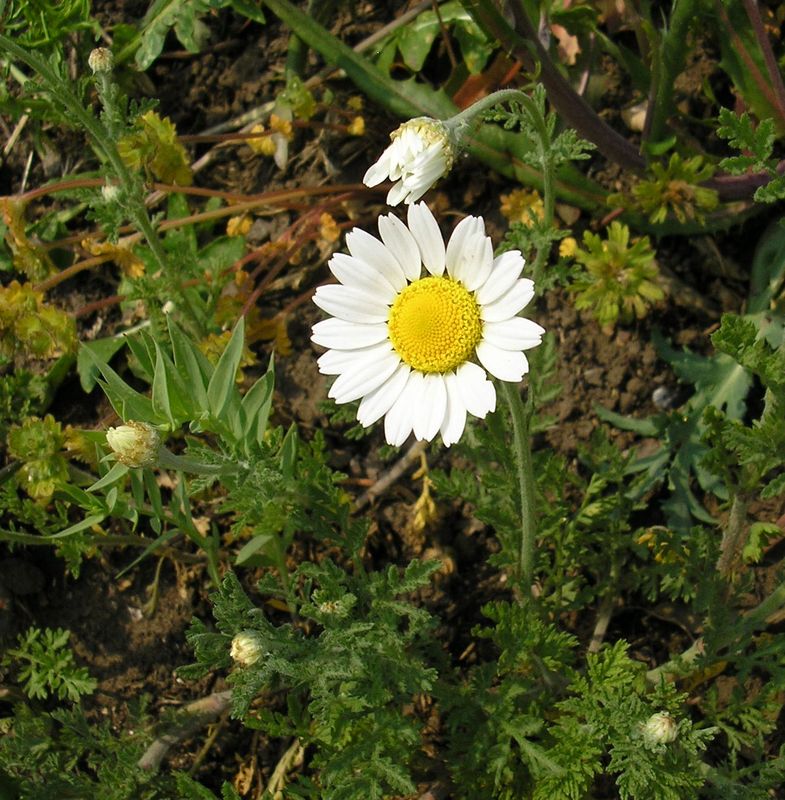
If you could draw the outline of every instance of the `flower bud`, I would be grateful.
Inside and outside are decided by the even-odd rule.
[[[659,712],[652,715],[641,727],[641,733],[646,745],[655,748],[672,743],[677,738],[678,732],[678,722],[667,712]]]
[[[116,455],[117,461],[131,468],[146,467],[153,466],[158,460],[161,441],[159,431],[147,423],[129,420],[126,424],[108,429],[106,433],[107,444]]]
[[[102,198],[107,203],[115,202],[119,198],[120,190],[117,185],[107,183],[102,186],[101,190]]]
[[[113,53],[107,48],[100,47],[92,50],[88,58],[88,65],[94,74],[107,73],[111,71],[113,67]]]
[[[237,634],[233,639],[231,645],[230,655],[235,662],[240,666],[245,667],[251,666],[258,662],[264,654],[263,644],[261,636],[258,632],[251,630],[244,630]]]
[[[456,151],[447,127],[443,122],[427,117],[419,117],[406,122],[390,135],[391,143],[375,164],[368,169],[363,179],[365,185],[372,187],[387,179],[396,181],[386,198],[389,205],[396,205],[402,201],[408,204],[416,203],[434,183],[449,172],[455,159]]]

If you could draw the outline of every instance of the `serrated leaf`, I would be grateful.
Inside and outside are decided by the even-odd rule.
[[[761,490],[761,499],[769,499],[777,497],[785,491],[785,472],[784,472],[774,478]]]

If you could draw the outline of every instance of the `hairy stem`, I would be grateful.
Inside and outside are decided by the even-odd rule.
[[[513,445],[518,473],[521,524],[517,550],[516,576],[523,591],[522,602],[528,602],[531,598],[533,579],[536,536],[535,507],[535,486],[533,473],[529,431],[530,427],[530,410],[525,408],[517,384],[501,382],[501,390],[510,410],[513,426]]]

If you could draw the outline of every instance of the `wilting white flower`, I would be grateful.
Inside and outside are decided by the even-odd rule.
[[[646,745],[652,748],[657,749],[673,742],[677,738],[678,732],[678,723],[668,712],[659,712],[650,716],[648,720],[642,725],[641,732],[644,741]]]
[[[391,134],[391,143],[376,162],[366,171],[363,181],[369,188],[389,179],[396,182],[388,193],[387,203],[394,206],[403,201],[408,204],[418,201],[434,183],[451,169],[455,155],[455,148],[450,138],[447,127],[440,121],[422,116],[408,121]]]
[[[233,660],[238,664],[245,667],[251,666],[259,661],[264,654],[263,642],[261,636],[258,632],[251,630],[244,630],[237,634],[233,639],[231,644],[230,655]]]
[[[127,466],[133,468],[153,466],[158,460],[161,442],[160,434],[156,428],[144,422],[128,421],[125,425],[109,428],[106,432],[106,442],[115,454],[118,461]]]
[[[322,374],[338,375],[328,394],[339,404],[361,399],[357,419],[366,427],[385,416],[385,437],[390,444],[401,445],[412,431],[419,440],[432,440],[439,431],[446,446],[460,440],[468,413],[483,419],[496,405],[496,391],[486,373],[506,382],[520,382],[529,367],[523,351],[538,345],[544,332],[541,326],[517,315],[534,296],[534,282],[520,277],[525,261],[518,250],[508,251],[495,258],[482,218],[469,216],[457,225],[446,247],[437,223],[425,202],[408,206],[408,226],[392,214],[378,218],[380,240],[357,228],[345,236],[350,255],[335,253],[328,265],[340,284],[318,287],[313,302],[333,317],[315,324],[311,340],[329,350],[317,360]]]

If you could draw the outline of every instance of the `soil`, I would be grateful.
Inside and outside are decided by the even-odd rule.
[[[0,631],[6,642],[32,624],[67,628],[78,659],[98,681],[98,691],[87,701],[92,714],[106,716],[119,731],[126,723],[129,703],[146,694],[153,717],[225,687],[219,678],[185,683],[175,671],[193,658],[184,636],[192,617],[210,619],[209,578],[203,566],[170,559],[144,561],[119,578],[136,553],[115,551],[86,560],[78,579],[63,574],[63,563],[52,555],[33,550],[11,554],[0,564]],[[703,257],[682,240],[659,242],[660,259],[685,286],[709,299],[710,310],[685,309],[674,295],[659,304],[644,322],[605,331],[587,314],[577,312],[563,289],[547,294],[537,318],[558,336],[560,396],[547,411],[559,423],[544,434],[545,445],[571,458],[599,425],[595,407],[643,418],[664,408],[655,391],[675,405],[684,391],[650,343],[652,328],[678,333],[677,344],[705,351],[720,311],[742,308],[744,276],[712,269],[724,260]],[[180,134],[199,134],[264,103],[280,88],[288,41],[274,22],[264,27],[221,13],[211,25],[214,45],[197,54],[185,54],[170,40],[166,52],[134,88],[160,98],[159,112],[172,118]],[[439,556],[445,565],[422,600],[445,620],[439,635],[453,658],[469,665],[478,657],[469,645],[484,601],[505,596],[504,576],[487,566],[487,556],[498,547],[492,534],[459,505],[447,505],[438,528],[419,538],[404,535],[417,488],[405,477],[377,502],[369,558],[393,563],[417,556]],[[325,133],[295,156],[283,176],[270,160],[251,156],[246,147],[217,148],[208,168],[198,175],[199,186],[250,194],[271,188],[357,181],[395,123],[368,109],[365,117],[371,134],[359,141]],[[280,422],[296,421],[304,432],[329,426],[322,407],[328,382],[315,368],[316,349],[308,343],[308,330],[320,315],[310,304],[299,305],[287,325],[294,353],[276,357],[277,387],[276,407]],[[279,757],[255,736],[224,720],[222,733],[195,776],[215,790],[255,756],[267,776]],[[673,609],[648,610],[626,607],[615,613],[610,635],[625,637],[640,659],[655,661],[648,642],[656,641],[677,651],[684,644],[685,623]],[[515,187],[501,179],[461,167],[440,186],[439,201],[449,209],[470,208],[489,217],[489,232],[499,242],[505,223],[498,211],[498,195]],[[346,472],[359,493],[387,469],[375,453],[381,437],[378,431],[354,450],[335,440],[334,466]],[[64,407],[56,409],[59,420],[103,428],[112,414],[108,406],[84,396],[75,384]],[[334,24],[346,41],[358,41],[396,13],[375,3],[363,3],[352,19],[342,17]],[[109,280],[90,277],[63,290],[72,308],[108,295]],[[95,3],[95,14],[105,23],[142,17],[149,3],[129,0],[121,3]],[[177,746],[168,757],[170,766],[187,768],[204,739],[202,734]],[[103,336],[118,323],[116,313],[83,319],[83,337],[98,326]],[[727,236],[715,245],[726,259],[744,255],[743,244]],[[292,297],[282,292],[261,298],[273,310]],[[334,82],[339,104],[354,92],[349,84]],[[588,621],[576,621],[576,632],[587,642],[592,627]],[[43,166],[35,163],[28,182],[33,185],[44,180]],[[624,448],[632,445],[632,434],[610,430]],[[306,276],[313,285],[326,274],[323,266]],[[211,145],[197,145],[192,152],[196,159]],[[263,346],[256,346],[261,364],[269,357]],[[678,90],[688,96],[690,86],[680,83]],[[441,454],[440,466],[449,465],[449,455]],[[319,65],[311,56],[308,75]],[[707,77],[695,67],[695,79]]]

